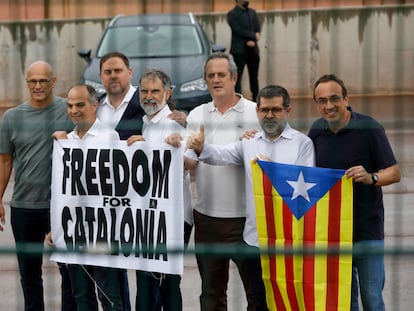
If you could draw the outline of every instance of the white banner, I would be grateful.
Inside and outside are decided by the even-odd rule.
[[[183,249],[183,148],[174,148],[164,143],[156,144],[141,142],[127,146],[125,141],[95,141],[86,143],[75,140],[60,140],[54,142],[51,197],[51,222],[52,236],[56,249],[71,252],[53,252],[51,259],[58,262],[71,263],[141,270],[174,274],[183,274],[183,254],[169,251]]]

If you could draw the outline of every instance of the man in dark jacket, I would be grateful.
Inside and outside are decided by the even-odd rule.
[[[125,140],[132,135],[138,135],[142,134],[142,118],[145,114],[139,103],[139,93],[137,89],[131,85],[132,77],[132,70],[130,66],[129,59],[123,54],[119,52],[111,52],[102,57],[100,63],[100,77],[106,92],[99,100],[99,105],[97,111],[98,118],[105,124],[117,131],[121,140]],[[121,288],[123,296],[124,311],[131,311],[127,271],[120,268],[121,277],[122,281]]]
[[[255,101],[259,90],[258,79],[258,73],[260,58],[258,44],[257,44],[260,38],[260,27],[257,15],[255,10],[248,7],[250,1],[236,0],[236,4],[234,8],[227,13],[227,20],[232,32],[230,54],[231,52],[238,69],[238,76],[235,88],[236,92],[241,93],[241,87],[242,75],[245,65],[247,65],[249,76],[250,89],[252,94],[252,100]]]
[[[139,104],[139,98],[137,89],[131,85],[132,75],[132,70],[130,66],[128,58],[123,54],[119,52],[111,52],[102,57],[100,63],[100,76],[106,92],[99,100],[99,105],[97,113],[98,118],[104,123],[108,125],[118,132],[121,140],[125,140],[132,135],[140,135],[142,127],[142,118],[145,114]]]

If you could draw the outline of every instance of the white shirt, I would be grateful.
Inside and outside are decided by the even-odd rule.
[[[158,112],[150,121],[146,115],[143,118],[143,127],[142,134],[145,140],[145,141],[158,142],[165,142],[165,138],[174,133],[178,133],[182,136],[184,135],[185,129],[177,122],[167,117],[171,112],[167,104],[163,109]]]
[[[256,223],[256,216],[253,187],[252,181],[251,160],[255,159],[257,155],[262,154],[279,163],[306,166],[315,166],[314,146],[310,138],[302,133],[293,129],[287,124],[281,135],[276,139],[272,141],[268,140],[263,131],[257,133],[253,139],[239,141],[225,146],[205,144],[202,152],[198,159],[214,165],[235,165],[244,166],[247,208],[246,224],[244,228],[243,237],[244,241],[249,245],[258,246],[258,237]],[[196,157],[194,150],[188,150],[185,155],[192,158]]]
[[[143,118],[143,131],[142,131],[145,141],[158,142],[164,142],[167,137],[172,134],[177,133],[184,137],[185,132],[185,128],[175,121],[170,119],[167,117],[171,112],[167,104],[163,109],[158,112],[150,121],[146,115]],[[190,184],[189,175],[188,171],[184,171],[183,180],[183,205],[184,219],[187,223],[191,224],[193,223],[191,215],[192,210],[191,201]]]
[[[103,123],[97,118],[93,124],[81,139],[78,134],[78,129],[76,126],[73,131],[68,134],[68,139],[75,139],[85,141],[93,139],[108,140],[119,140],[119,134],[114,130],[109,127]]]
[[[196,193],[197,193],[193,208],[202,214],[214,217],[227,218],[246,217],[246,206],[244,178],[244,170],[239,166],[225,166],[219,167],[199,162],[195,171]],[[260,129],[256,112],[256,103],[248,100],[237,94],[240,98],[239,102],[224,113],[219,112],[215,106],[213,101],[194,108],[189,114],[187,118],[187,129],[186,136],[199,131],[200,125],[204,123],[205,131],[205,139],[206,143],[223,145],[238,141],[243,134],[248,130]]]
[[[117,126],[122,117],[128,105],[136,90],[136,88],[131,85],[127,93],[123,99],[120,105],[116,108],[111,104],[107,95],[105,97],[103,101],[99,105],[97,111],[97,116],[101,121],[109,126],[113,129],[116,129]]]

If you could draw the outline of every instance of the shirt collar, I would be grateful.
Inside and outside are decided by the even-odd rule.
[[[279,137],[273,140],[269,140],[263,130],[257,133],[255,136],[256,139],[261,139],[266,140],[270,142],[274,142],[282,138],[290,140],[293,139],[294,131],[290,126],[289,123],[286,123],[286,125]]]
[[[242,94],[236,93],[236,97],[237,95],[239,98],[238,102],[233,106],[228,109],[229,110],[234,110],[238,112],[244,112],[245,108],[243,104],[243,103],[245,100],[245,99]],[[209,107],[209,112],[211,112],[218,111],[218,110],[215,105],[214,100],[210,102],[211,104]]]
[[[128,91],[126,94],[123,99],[121,104],[120,105],[117,109],[122,106],[130,102],[130,101],[134,94],[136,90],[137,89],[133,86],[131,84]],[[114,110],[114,108],[110,102],[109,99],[108,95],[107,94],[102,102],[102,105],[106,105],[113,108]]]
[[[81,139],[85,138],[87,136],[94,136],[94,137],[98,136],[99,132],[100,125],[101,123],[99,119],[97,117],[95,121],[92,125],[82,138],[79,137],[78,133],[78,129],[77,125],[74,129],[74,134],[76,138]]]

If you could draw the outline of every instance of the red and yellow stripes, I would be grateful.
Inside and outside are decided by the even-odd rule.
[[[262,268],[269,310],[350,310],[350,302],[352,267],[352,258],[349,253],[341,254],[328,254],[324,252],[329,247],[350,251],[352,246],[352,180],[345,177],[341,179],[299,220],[292,214],[289,208],[257,164],[253,164],[252,168],[255,197],[257,224],[260,248],[264,250],[270,248],[293,250],[294,255],[262,255]],[[316,254],[301,254],[295,251],[303,249],[316,250]]]

